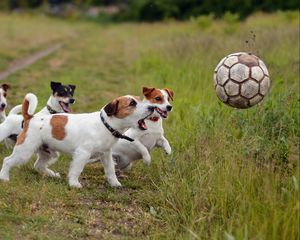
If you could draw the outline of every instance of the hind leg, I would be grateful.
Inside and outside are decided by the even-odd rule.
[[[38,152],[38,157],[34,165],[34,167],[38,172],[46,175],[52,177],[60,178],[60,174],[55,172],[47,167],[53,164],[58,160],[59,154],[58,152],[53,151],[49,149],[46,151],[43,149],[39,149]]]
[[[31,146],[28,144],[23,144],[15,147],[12,154],[8,157],[5,158],[3,162],[2,168],[0,172],[0,180],[7,181],[9,181],[9,174],[10,170],[12,167],[25,164],[30,159],[33,154],[35,149],[34,149],[32,144]]]

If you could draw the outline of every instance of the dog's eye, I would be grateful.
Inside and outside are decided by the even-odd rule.
[[[5,97],[7,97],[7,94],[5,93],[2,95]]]
[[[157,96],[159,97],[155,97],[156,102],[157,101],[161,101],[161,97]]]
[[[129,105],[130,106],[136,106],[137,104],[137,102],[133,100],[132,100]]]

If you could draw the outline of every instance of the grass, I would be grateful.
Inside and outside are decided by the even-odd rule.
[[[139,163],[121,179],[123,189],[111,189],[105,181],[102,165],[98,164],[87,166],[81,176],[81,182],[85,185],[82,190],[68,189],[66,178],[70,157],[65,155],[52,167],[63,175],[61,180],[50,179],[35,172],[32,167],[34,160],[24,166],[11,170],[11,183],[0,183],[0,239],[223,239],[299,239],[299,213],[300,209],[299,188],[299,12],[291,13],[280,12],[272,15],[257,14],[240,23],[231,24],[227,21],[206,19],[205,28],[195,20],[182,23],[170,21],[164,23],[103,25],[87,22],[59,20],[40,16],[0,14],[0,45],[0,68],[5,69],[11,60],[22,57],[53,42],[62,41],[66,44],[62,49],[28,68],[10,76],[6,81],[14,86],[8,95],[11,106],[20,103],[24,95],[30,91],[37,94],[42,108],[49,95],[49,82],[53,80],[77,84],[75,112],[94,112],[115,97],[129,93],[141,95],[141,86],[169,87],[175,91],[174,110],[164,125],[165,133],[173,148],[173,154],[167,158],[161,150],[152,151],[153,163],[148,167]],[[227,107],[218,101],[213,88],[212,75],[215,66],[224,55],[241,50],[254,52],[266,62],[270,72],[272,83],[271,91],[263,103],[246,110],[239,110]],[[10,150],[1,145],[0,150],[1,159],[10,154]]]

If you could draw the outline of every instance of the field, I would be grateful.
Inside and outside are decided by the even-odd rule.
[[[0,71],[5,70],[11,62],[58,42],[63,42],[63,47],[53,54],[2,81],[13,85],[7,97],[11,107],[19,103],[27,92],[34,92],[39,97],[39,109],[44,106],[50,93],[49,84],[51,80],[76,84],[76,104],[72,107],[75,113],[96,111],[115,97],[129,93],[141,96],[141,86],[169,87],[175,91],[173,111],[164,123],[165,134],[174,150],[171,156],[166,156],[160,148],[152,152],[152,164],[148,167],[139,162],[119,180],[124,186],[120,189],[113,189],[106,184],[102,164],[87,165],[80,179],[84,186],[81,190],[69,189],[66,179],[70,157],[64,156],[52,167],[62,175],[62,179],[56,180],[37,174],[33,168],[34,159],[28,164],[12,170],[10,183],[0,183],[0,239],[229,239],[299,239],[299,214],[300,210],[299,189],[299,98],[299,12],[280,12],[272,15],[260,14],[253,15],[243,22],[236,22],[229,18],[221,20],[212,20],[208,17],[200,17],[187,22],[168,21],[161,23],[145,24],[109,24],[103,25],[92,22],[75,20],[63,20],[36,15],[16,15],[0,14]],[[213,88],[212,74],[215,66],[224,55],[242,50],[253,52],[262,58],[268,66],[272,83],[271,91],[262,104],[247,110],[239,110],[228,107],[218,101]],[[1,144],[0,149],[0,163],[12,151]]]

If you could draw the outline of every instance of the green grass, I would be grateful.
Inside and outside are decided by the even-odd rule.
[[[62,41],[66,44],[62,49],[28,68],[11,76],[6,80],[14,86],[8,96],[11,106],[21,102],[24,95],[30,91],[37,94],[42,108],[49,95],[49,82],[53,80],[77,84],[75,112],[94,112],[115,97],[128,93],[141,95],[141,86],[169,87],[175,91],[174,110],[164,124],[165,134],[173,147],[173,153],[169,158],[159,149],[152,152],[153,163],[148,167],[139,162],[122,180],[123,189],[111,189],[105,181],[102,165],[98,164],[87,166],[81,176],[82,190],[69,189],[66,179],[70,157],[65,155],[52,167],[63,175],[61,180],[50,179],[35,172],[32,167],[34,160],[24,166],[12,170],[10,183],[0,183],[0,239],[175,239],[299,239],[299,213],[300,209],[299,190],[299,37],[299,13],[280,13],[270,15],[258,14],[241,23],[207,19],[204,27],[195,20],[183,23],[175,22],[148,24],[124,24],[103,26],[92,23],[75,21],[71,22],[38,16],[0,14],[0,46],[0,68],[5,69],[11,60],[22,57],[53,42]],[[270,72],[273,87],[263,103],[246,110],[239,110],[228,107],[218,101],[213,88],[212,75],[215,66],[224,55],[241,50],[254,52],[265,60]],[[1,160],[12,151],[0,145]],[[251,30],[256,34],[255,43],[252,35]]]

